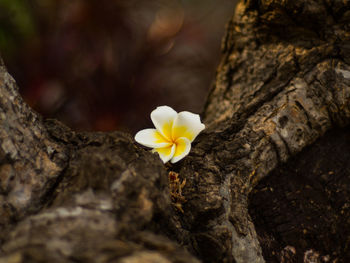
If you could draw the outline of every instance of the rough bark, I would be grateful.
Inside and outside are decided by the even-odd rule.
[[[253,191],[250,197],[249,209],[259,236],[259,240],[264,252],[266,262],[281,262],[281,258],[289,258],[288,262],[303,262],[304,257],[313,255],[315,262],[350,262],[349,244],[350,240],[350,193],[349,189],[350,177],[350,136],[350,132],[346,129],[334,129],[326,134],[311,147],[307,147],[302,153],[294,157],[286,164],[280,166],[261,182]]]
[[[344,229],[349,229],[349,146],[350,94],[349,38],[350,4],[345,1],[256,1],[240,1],[233,19],[228,24],[226,36],[223,41],[223,57],[218,69],[216,81],[207,100],[203,118],[208,128],[195,140],[190,155],[178,164],[164,166],[157,156],[135,144],[131,136],[123,133],[76,133],[55,120],[43,120],[26,105],[19,96],[14,82],[2,64],[0,72],[0,133],[0,220],[2,244],[0,262],[199,262],[301,262],[318,262],[330,260],[346,261],[349,257],[349,236]],[[180,202],[176,206],[170,196],[168,172],[178,173],[181,181],[186,179]]]
[[[26,105],[18,93],[18,89],[12,77],[8,74],[2,61],[0,61],[0,122],[1,126],[0,133],[0,200],[1,204],[0,211],[0,231],[2,232],[10,223],[14,223],[27,215],[38,211],[42,208],[46,201],[45,199],[60,177],[66,166],[69,158],[66,148],[59,143],[51,139],[45,126],[41,118]]]
[[[1,116],[1,182],[2,186],[1,197],[1,226],[2,256],[0,262],[165,262],[199,262],[195,258],[174,242],[159,233],[164,224],[170,232],[176,225],[170,222],[171,204],[166,170],[158,157],[135,145],[131,136],[123,133],[76,133],[55,120],[41,120],[19,97],[15,83],[2,64],[1,77],[1,108],[4,112]]]

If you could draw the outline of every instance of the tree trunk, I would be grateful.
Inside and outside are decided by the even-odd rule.
[[[157,156],[135,144],[131,136],[120,132],[106,133],[76,133],[55,120],[43,120],[24,103],[18,94],[15,83],[2,64],[0,71],[0,211],[1,243],[0,262],[266,262],[347,262],[350,258],[350,163],[350,136],[347,130],[350,118],[350,46],[348,30],[350,18],[350,4],[346,1],[269,1],[245,0],[238,4],[234,17],[229,22],[223,44],[223,57],[218,69],[216,81],[207,100],[203,115],[207,128],[196,140],[189,156],[175,165],[164,166]]]

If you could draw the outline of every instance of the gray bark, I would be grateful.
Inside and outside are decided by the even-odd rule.
[[[342,150],[335,155],[340,165],[347,170],[348,147],[340,147],[349,137],[346,128],[350,118],[350,78],[348,29],[350,18],[350,4],[345,1],[251,1],[240,1],[232,20],[228,24],[223,44],[223,57],[218,69],[216,81],[206,102],[204,117],[207,128],[195,141],[190,155],[177,164],[164,166],[157,156],[135,144],[131,136],[120,132],[106,133],[77,133],[55,120],[43,120],[25,104],[18,94],[16,85],[2,63],[0,73],[0,203],[1,250],[0,262],[260,262],[271,261],[292,262],[296,260],[310,262],[310,258],[345,261],[347,257],[348,235],[340,235],[343,239],[334,246],[308,244],[326,228],[308,227],[315,233],[308,239],[302,238],[310,211],[323,212],[330,206],[330,220],[350,216],[348,187],[342,188],[337,184],[327,188],[336,179],[349,187],[349,174],[333,167],[324,168],[325,172],[332,168],[334,176],[326,179],[314,171],[330,157],[324,153],[335,148]],[[283,200],[284,193],[303,203],[308,197],[293,189],[312,181],[316,184],[324,179],[324,185],[318,189],[320,193],[332,192],[324,198],[317,199],[318,207],[307,205],[295,214],[282,206],[292,199]],[[180,181],[187,180],[182,189],[182,199],[176,200],[170,196],[168,176],[169,172],[179,174]],[[331,240],[345,226],[350,226],[349,220],[341,221],[332,229],[334,236],[324,236]],[[315,148],[324,152],[306,164],[302,159],[316,154]],[[264,189],[272,186],[279,190],[267,194]],[[296,216],[305,217],[299,222],[295,221]],[[287,234],[299,234],[294,240]],[[298,174],[297,167],[305,169]],[[285,228],[282,222],[290,222]],[[271,224],[264,224],[266,218]]]

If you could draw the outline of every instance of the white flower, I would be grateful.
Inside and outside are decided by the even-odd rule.
[[[160,106],[151,112],[151,119],[156,129],[145,129],[138,132],[135,136],[135,140],[142,145],[153,148],[153,152],[157,152],[164,163],[171,161],[171,163],[176,163],[190,153],[191,143],[196,137],[206,126],[202,123],[201,123],[199,115],[185,111],[178,113],[169,106]]]

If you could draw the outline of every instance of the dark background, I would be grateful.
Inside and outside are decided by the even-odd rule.
[[[10,72],[16,80],[24,99],[36,110],[46,117],[57,118],[76,130],[123,130],[133,133],[140,129],[152,126],[148,115],[158,105],[170,105],[177,111],[186,110],[200,112],[215,75],[215,70],[220,58],[220,43],[224,33],[226,21],[232,16],[236,0],[191,0],[183,1],[161,0],[0,0],[0,51]]]

